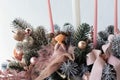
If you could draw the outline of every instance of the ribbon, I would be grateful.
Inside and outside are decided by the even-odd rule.
[[[74,47],[70,46],[68,49],[68,51],[66,48],[64,44],[59,44],[57,43],[54,48],[54,52],[50,58],[49,61],[48,65],[47,63],[45,69],[43,69],[40,73],[40,75],[34,80],[43,80],[48,77],[53,73],[59,69],[62,63],[66,61],[68,59],[72,60],[73,62],[75,58],[73,53],[74,51]]]
[[[94,50],[92,50],[90,53],[88,53],[88,55],[87,55],[87,65],[93,64],[93,67],[90,74],[90,77],[89,77],[90,79],[89,80],[101,80],[101,76],[102,76],[102,70],[104,68],[104,65],[105,65],[105,61],[102,59],[102,57],[100,56],[101,55],[101,51],[100,50],[96,50],[94,49]],[[93,63],[94,63],[94,64]]]
[[[93,64],[93,67],[91,71],[90,78],[89,80],[101,80],[102,75],[102,71],[104,67],[105,64],[108,63],[114,66],[115,71],[116,69],[117,80],[120,80],[120,60],[112,55],[110,47],[111,47],[111,44],[109,43],[102,46],[102,47],[104,54],[102,55],[100,50],[93,49],[89,54],[88,52],[87,59],[87,65]]]
[[[108,59],[108,63],[114,66],[115,70],[116,70],[117,80],[120,80],[120,60],[112,55],[110,55],[110,57]]]

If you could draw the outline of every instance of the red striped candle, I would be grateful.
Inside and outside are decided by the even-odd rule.
[[[52,32],[53,34],[54,32],[54,27],[53,23],[52,14],[50,2],[50,0],[48,0],[48,6],[49,14],[50,24]]]
[[[98,10],[98,0],[94,0],[94,23],[93,28],[94,26],[93,35],[93,41],[94,47],[96,47],[97,41],[97,22]]]
[[[118,33],[118,0],[114,0],[114,33]]]

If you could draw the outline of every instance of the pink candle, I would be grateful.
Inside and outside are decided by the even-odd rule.
[[[98,0],[94,0],[94,22],[93,29],[94,27],[93,34],[93,41],[94,47],[96,47],[97,41],[97,18],[98,14],[97,16],[98,12],[97,14],[98,10]]]
[[[114,33],[118,33],[118,0],[114,0]]]
[[[53,23],[52,14],[50,2],[50,0],[48,0],[48,6],[49,14],[50,24],[52,32],[53,34],[54,32],[54,27]]]

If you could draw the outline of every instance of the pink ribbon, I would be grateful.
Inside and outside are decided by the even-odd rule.
[[[102,57],[100,56],[101,55],[101,51],[100,50],[96,50],[95,49],[90,52],[89,54],[87,55],[87,65],[93,64],[93,68],[92,68],[91,74],[90,74],[90,77],[89,77],[90,79],[89,80],[101,80],[101,76],[102,76],[102,70],[105,64],[105,61],[102,59]],[[93,63],[94,63],[94,64]]]
[[[105,54],[104,54],[106,58],[105,58],[101,55],[101,51],[99,50],[94,50],[96,49],[92,50],[89,54],[88,52],[87,59],[87,65],[93,64],[93,67],[91,71],[90,78],[89,80],[101,80],[102,75],[102,71],[106,62],[114,66],[115,71],[116,69],[117,80],[120,80],[120,60],[112,55],[110,50],[111,44],[109,43],[107,44],[102,46],[102,48]],[[108,60],[105,60],[106,59]]]
[[[54,52],[51,57],[50,56],[49,62],[45,68],[40,72],[40,75],[34,80],[43,80],[47,77],[48,77],[53,73],[59,69],[63,62],[64,62],[69,59],[70,60],[74,61],[75,58],[73,53],[71,52],[74,52],[74,47],[71,46],[67,49],[69,50],[67,50],[65,45],[63,44],[59,44],[57,43],[54,48]]]
[[[108,57],[108,63],[114,66],[114,67],[116,71],[117,76],[117,80],[120,80],[120,60],[113,56],[113,55],[110,55],[109,59]]]

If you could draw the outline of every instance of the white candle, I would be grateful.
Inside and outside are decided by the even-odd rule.
[[[73,26],[78,27],[80,24],[80,0],[72,0],[72,9],[73,17],[72,15],[73,19]]]

